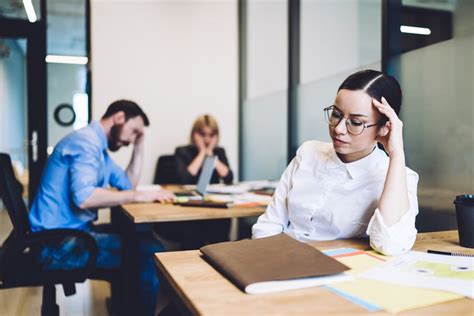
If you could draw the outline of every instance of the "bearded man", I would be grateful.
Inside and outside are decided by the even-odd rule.
[[[173,199],[173,194],[166,190],[148,191],[138,191],[134,190],[138,182],[142,168],[144,140],[144,127],[149,125],[148,117],[136,103],[126,100],[118,100],[110,105],[100,121],[94,121],[89,125],[66,136],[57,144],[44,169],[40,184],[29,214],[32,231],[37,231],[62,228],[83,230],[91,234],[98,245],[97,268],[113,269],[121,267],[123,241],[121,236],[113,231],[110,226],[97,225],[93,223],[97,218],[97,209],[135,202],[167,201]],[[153,264],[153,253],[163,251],[162,245],[149,234],[142,234],[139,238],[136,278],[139,285],[140,310],[146,315],[153,315],[158,291],[158,283]],[[77,267],[87,261],[87,254],[77,250],[78,246],[73,238],[54,245],[48,245],[40,252],[39,259],[46,269],[64,269]],[[116,151],[133,143],[133,151],[128,168],[124,170],[111,160],[107,150]]]

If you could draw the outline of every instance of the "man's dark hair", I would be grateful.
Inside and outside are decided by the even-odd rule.
[[[351,75],[345,79],[338,89],[338,91],[342,89],[351,90],[361,90],[365,92],[370,96],[380,102],[383,96],[398,115],[400,111],[402,99],[402,92],[398,81],[393,77],[376,70],[362,70]],[[384,121],[386,121],[386,117],[385,117]]]
[[[124,112],[126,120],[133,118],[137,116],[141,116],[144,122],[144,126],[149,126],[149,120],[147,116],[143,111],[138,105],[138,104],[132,101],[121,99],[123,100],[118,100],[110,104],[102,118],[103,119],[110,117],[116,113],[121,111]]]

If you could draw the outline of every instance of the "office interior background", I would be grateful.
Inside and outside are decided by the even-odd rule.
[[[175,146],[187,144],[192,123],[199,114],[210,113],[218,119],[221,131],[220,144],[226,149],[230,164],[239,180],[278,179],[299,145],[310,139],[330,141],[322,109],[332,103],[338,86],[346,76],[360,69],[371,68],[388,72],[400,81],[404,95],[401,117],[404,123],[404,139],[407,165],[420,174],[419,190],[420,210],[417,224],[421,230],[451,229],[455,223],[452,201],[455,195],[474,192],[474,2],[468,0],[129,0],[0,0],[0,151],[11,154],[18,174],[28,185],[31,199],[48,155],[64,135],[100,118],[109,104],[119,98],[131,99],[141,105],[152,121],[145,138],[146,158],[141,183],[151,184],[159,155],[174,153]],[[111,155],[120,165],[127,166],[131,147]],[[79,57],[72,60],[60,60],[61,55]]]

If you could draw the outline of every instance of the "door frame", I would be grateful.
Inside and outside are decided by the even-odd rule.
[[[47,70],[45,58],[46,56],[46,33],[47,19],[46,0],[40,0],[40,19],[33,24],[26,20],[11,18],[4,18],[0,17],[0,37],[17,38],[21,38],[26,39],[27,43],[26,63],[27,89],[27,130],[29,183],[28,187],[29,193],[29,204],[35,195],[41,176],[42,171],[47,159]],[[36,132],[36,144],[34,144],[33,136]]]

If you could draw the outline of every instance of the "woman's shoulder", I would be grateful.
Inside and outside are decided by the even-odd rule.
[[[322,157],[327,156],[333,149],[332,143],[318,141],[316,140],[310,140],[312,141],[307,141],[302,144],[298,149],[296,154],[299,159],[304,160],[309,158]]]
[[[184,146],[180,146],[176,147],[175,152],[175,156],[184,156],[182,157],[192,156],[198,153],[194,146],[190,145],[186,145]]]

